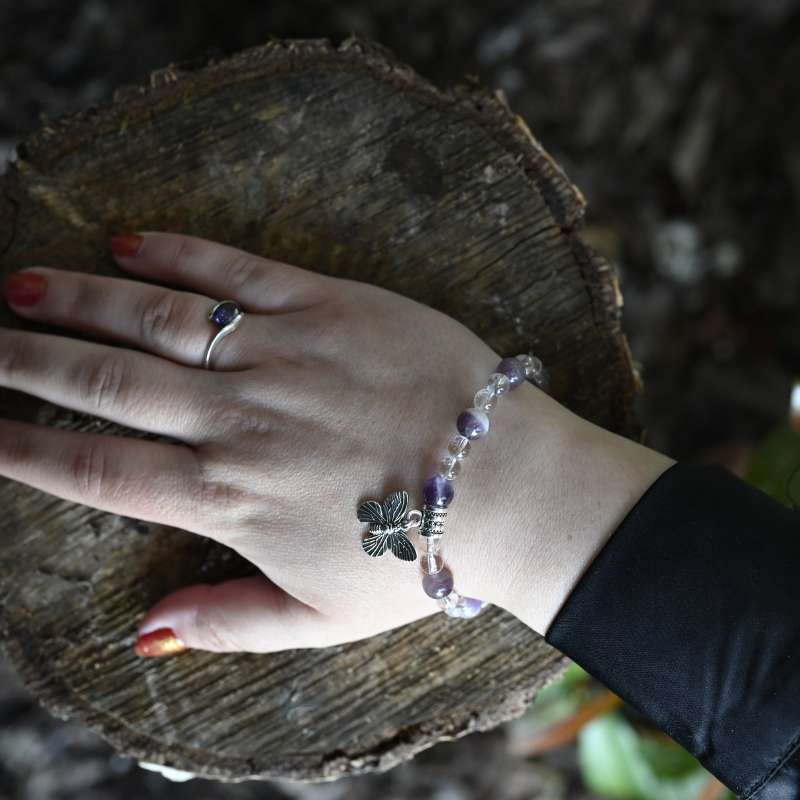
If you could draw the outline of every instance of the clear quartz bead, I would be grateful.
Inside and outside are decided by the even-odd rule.
[[[487,413],[491,412],[495,409],[497,401],[496,397],[492,389],[487,387],[480,390],[474,396],[473,406]]]
[[[461,599],[460,595],[454,588],[448,595],[437,600],[437,602],[440,608],[450,615],[451,611],[457,608],[458,604]]]
[[[491,390],[496,397],[500,397],[506,394],[510,391],[511,385],[508,377],[502,373],[493,373],[490,377],[487,388]]]
[[[441,535],[434,535],[426,537],[426,550],[421,560],[424,574],[434,574],[440,571],[444,565],[443,558],[441,554]]]
[[[422,567],[424,574],[436,574],[442,570],[444,563],[443,558],[440,552],[434,551],[427,551],[423,556],[421,560]]]
[[[439,464],[439,473],[447,480],[452,481],[460,474],[462,467],[460,460],[456,457],[448,454],[443,457]]]
[[[525,367],[526,378],[531,378],[541,373],[543,365],[540,359],[529,354],[521,354],[516,357]]]
[[[459,435],[455,435],[450,441],[448,447],[448,453],[459,461],[463,461],[465,457],[469,454],[471,447],[470,440],[463,436]]]

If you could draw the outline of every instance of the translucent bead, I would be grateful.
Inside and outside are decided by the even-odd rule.
[[[448,447],[448,452],[459,461],[463,461],[465,457],[469,454],[471,447],[470,440],[465,437],[460,435],[455,435],[450,441]]]
[[[441,548],[441,535],[436,534],[432,534],[426,538],[426,552],[431,553],[438,554]]]
[[[455,456],[447,455],[440,460],[439,468],[440,474],[449,481],[453,480],[460,474],[462,467],[461,463]]]
[[[527,379],[531,379],[540,374],[543,369],[543,365],[540,359],[529,354],[522,354],[517,356],[517,358],[523,365],[525,369],[525,376]]]
[[[439,552],[429,551],[424,554],[421,561],[423,572],[427,574],[434,574],[440,572],[444,565],[443,557]]]
[[[495,372],[490,377],[488,384],[488,388],[491,389],[496,397],[500,397],[508,393],[511,387],[508,377],[504,373]]]
[[[487,413],[493,411],[497,404],[497,400],[493,391],[489,388],[485,388],[480,390],[475,394],[473,403],[474,407]]]
[[[422,581],[423,589],[428,596],[434,599],[441,599],[447,597],[453,590],[453,577],[451,572],[448,567],[443,566],[440,570],[434,573],[425,574]]]
[[[438,599],[438,604],[440,608],[449,614],[450,610],[456,608],[461,598],[460,594],[453,589],[447,596]]]

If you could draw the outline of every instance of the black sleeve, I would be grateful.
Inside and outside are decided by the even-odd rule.
[[[585,571],[546,632],[545,640],[571,658],[689,751],[739,797],[763,800],[800,800],[800,512],[786,508],[721,467],[677,464],[667,469],[643,495]]]

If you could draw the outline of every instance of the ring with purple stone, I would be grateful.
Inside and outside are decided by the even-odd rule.
[[[408,493],[404,491],[393,492],[382,504],[372,500],[362,504],[357,511],[358,521],[370,523],[369,533],[361,544],[368,555],[377,557],[390,550],[401,560],[416,561],[416,550],[406,535],[411,528],[418,528],[425,542],[425,551],[422,557],[423,590],[447,615],[464,619],[475,617],[487,604],[480,599],[463,596],[455,590],[452,572],[445,563],[441,551],[441,539],[445,532],[447,509],[454,497],[453,482],[461,471],[463,462],[469,453],[473,442],[486,436],[490,427],[490,420],[499,399],[528,380],[545,392],[549,387],[549,374],[539,359],[527,352],[512,358],[502,359],[484,387],[475,394],[472,407],[461,413],[456,420],[457,433],[451,440],[439,463],[438,471],[429,477],[423,487],[423,510],[408,511]]]
[[[231,300],[224,300],[215,304],[208,315],[208,319],[219,328],[210,341],[205,352],[203,362],[205,369],[211,369],[210,363],[212,354],[215,348],[220,341],[239,327],[244,317],[244,313],[236,302]]]

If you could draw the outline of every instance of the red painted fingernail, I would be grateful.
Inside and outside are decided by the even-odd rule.
[[[138,253],[144,240],[142,236],[135,234],[123,234],[114,236],[110,239],[110,247],[113,254],[118,257],[125,258],[135,257]]]
[[[179,653],[186,650],[186,646],[178,638],[175,633],[171,628],[161,628],[148,633],[139,635],[135,645],[135,651],[138,656],[145,657],[156,657]]]
[[[2,288],[3,293],[6,299],[10,304],[20,306],[34,306],[46,292],[47,282],[44,276],[38,273],[26,272],[12,274],[5,279]]]

